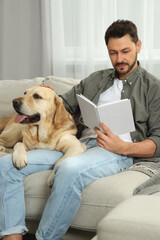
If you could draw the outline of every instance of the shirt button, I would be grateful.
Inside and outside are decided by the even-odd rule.
[[[132,82],[129,82],[130,85],[132,85]]]
[[[136,142],[136,139],[134,139],[133,142]]]
[[[121,91],[124,93],[124,90]]]
[[[125,82],[127,82],[126,78],[124,81]]]

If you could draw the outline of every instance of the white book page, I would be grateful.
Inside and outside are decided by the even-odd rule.
[[[117,135],[119,135],[134,131],[135,131],[135,126],[134,124],[132,111],[131,104],[129,99],[125,99],[112,102],[104,104],[97,106],[91,101],[82,95],[77,95],[77,97],[79,105],[83,119],[85,125],[92,129],[96,126],[100,128],[99,123],[102,122],[109,127],[112,132]]]
[[[109,105],[113,105],[117,103],[121,102],[125,101],[123,102],[130,101],[129,99],[121,99],[119,100],[110,102],[99,105],[98,107],[103,107]]]
[[[92,129],[96,126],[98,127],[99,126],[99,122],[98,118],[99,118],[97,115],[97,106],[91,101],[82,95],[78,95],[77,93],[77,97],[80,109],[83,119],[85,125]]]
[[[135,127],[133,119],[132,109],[131,106],[130,101],[129,99],[125,99],[123,100],[122,100],[114,102],[108,104],[104,104],[98,107],[99,114],[100,116],[100,120],[107,125],[114,134],[118,135],[123,134],[129,132],[135,131]]]

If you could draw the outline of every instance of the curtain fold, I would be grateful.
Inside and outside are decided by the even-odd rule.
[[[58,76],[65,77],[65,72],[66,74],[65,67],[65,51],[64,32],[64,26],[63,11],[62,7],[63,8],[62,2],[58,0],[53,1],[55,2],[51,1],[51,22],[52,28],[51,26],[52,36],[52,50],[51,48],[52,55],[53,73],[54,75]]]
[[[52,57],[53,59],[52,48],[52,30],[51,11],[51,4],[50,0],[39,0],[40,14],[40,20],[39,18],[40,24],[40,32],[41,38],[40,36],[41,42],[41,76],[51,75],[53,72],[53,62]]]

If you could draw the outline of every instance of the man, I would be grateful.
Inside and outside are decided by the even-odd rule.
[[[62,96],[66,109],[75,116],[79,109],[76,97],[76,93],[81,93],[97,104],[127,98],[131,100],[136,130],[137,131],[119,136],[114,135],[106,125],[99,123],[104,130],[102,133],[98,128],[95,128],[95,132],[85,127],[81,121],[78,125],[79,132],[81,136],[81,140],[87,145],[87,151],[81,155],[65,159],[57,168],[54,179],[52,191],[43,213],[39,226],[36,233],[36,239],[41,240],[58,240],[64,235],[71,223],[78,210],[81,199],[81,192],[85,186],[99,178],[118,173],[121,169],[125,169],[133,164],[133,160],[138,161],[153,161],[160,158],[160,83],[157,79],[142,68],[137,60],[137,55],[141,49],[141,43],[138,38],[136,26],[130,21],[119,20],[113,23],[107,30],[105,35],[105,39],[111,61],[114,68],[100,71],[93,73],[70,91]],[[13,166],[11,156],[6,156],[0,159],[0,195],[1,199],[0,210],[1,213],[0,218],[0,236],[5,240],[18,240],[22,239],[22,233],[28,230],[25,225],[25,211],[23,191],[23,178],[30,174],[52,168],[55,163],[62,155],[62,153],[54,151],[36,150],[28,152],[28,164],[25,168],[18,170]]]

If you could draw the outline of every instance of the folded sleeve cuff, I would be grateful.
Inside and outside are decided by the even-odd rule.
[[[160,157],[160,137],[156,136],[151,136],[147,139],[151,139],[156,145],[156,151],[154,155],[155,159],[156,157]]]

